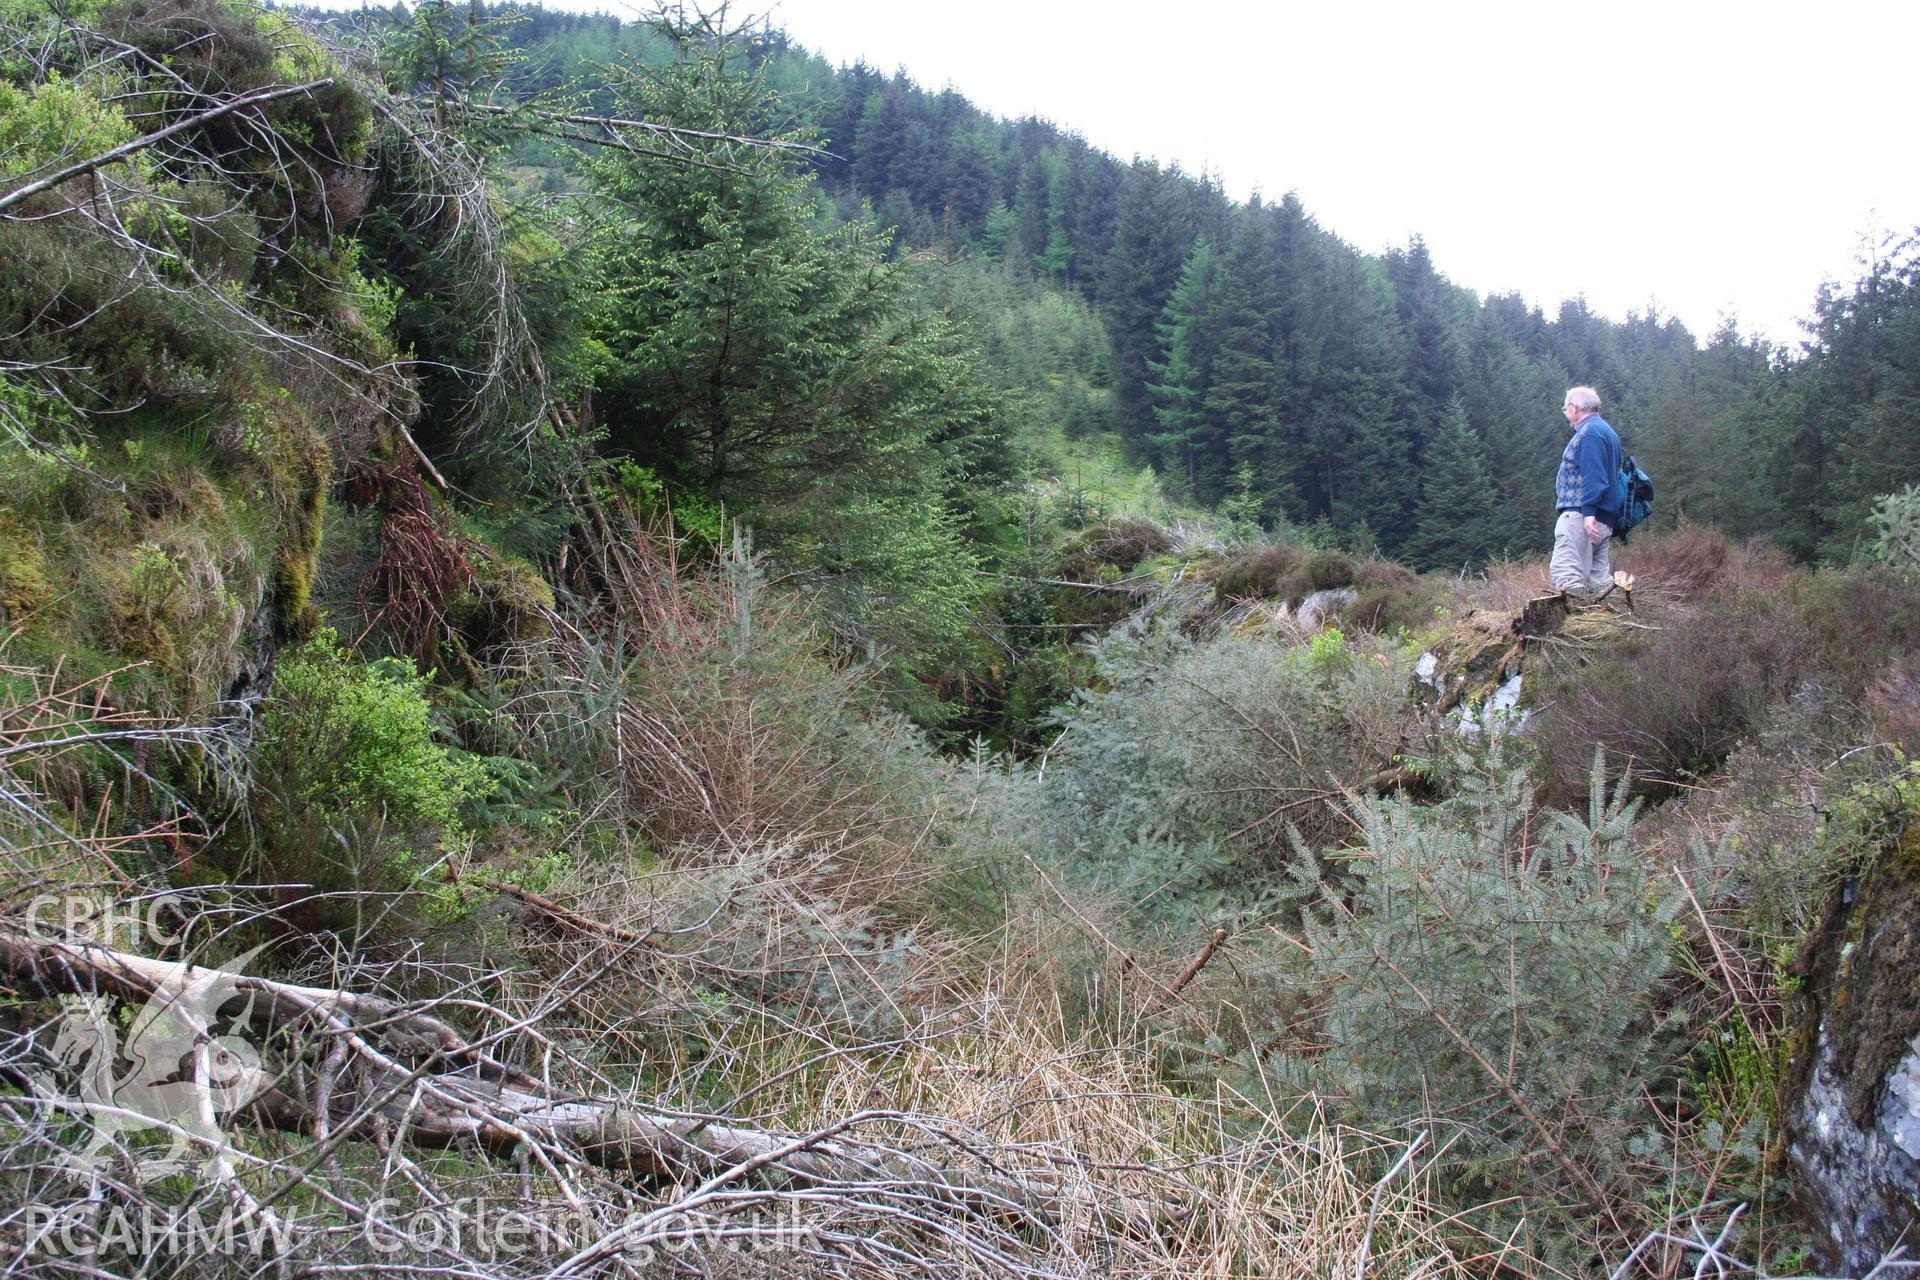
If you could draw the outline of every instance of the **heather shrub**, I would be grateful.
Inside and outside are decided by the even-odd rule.
[[[1284,600],[1293,605],[1314,592],[1358,583],[1363,572],[1362,565],[1346,552],[1328,549],[1310,550],[1276,543],[1243,554],[1226,565],[1214,577],[1214,598],[1221,601],[1252,597]],[[1382,585],[1386,577],[1377,574],[1368,585]]]
[[[1840,572],[1823,573],[1797,583],[1791,599],[1823,678],[1841,698],[1856,699],[1886,675],[1894,662],[1920,652],[1920,576],[1905,574],[1889,566],[1863,566]]]
[[[1380,1132],[1432,1131],[1443,1184],[1463,1206],[1512,1195],[1504,1214],[1529,1219],[1579,1275],[1599,1253],[1642,1229],[1639,1193],[1665,1184],[1671,1148],[1652,1099],[1683,1043],[1661,1012],[1683,896],[1673,875],[1641,867],[1628,844],[1635,812],[1620,788],[1608,796],[1596,765],[1586,817],[1534,808],[1525,773],[1502,766],[1497,755],[1449,801],[1421,810],[1400,797],[1365,801],[1352,810],[1358,829],[1345,853],[1300,868],[1317,893],[1296,956],[1302,980],[1319,995],[1318,1056],[1278,1058],[1272,1065],[1295,1082],[1341,1102],[1350,1118]]]
[[[1867,687],[1864,700],[1876,737],[1897,747],[1909,758],[1920,758],[1920,660],[1909,655],[1893,658],[1884,674]]]
[[[1250,597],[1271,598],[1281,593],[1281,585],[1290,579],[1305,557],[1303,551],[1290,545],[1271,544],[1243,553],[1222,567],[1214,578],[1214,598],[1222,602]]]
[[[1636,534],[1613,555],[1614,566],[1631,572],[1639,579],[1635,590],[1677,596],[1685,600],[1728,599],[1750,592],[1776,589],[1791,571],[1784,557],[1773,545],[1760,541],[1733,543],[1715,530],[1685,523],[1677,528],[1648,534]]]
[[[100,18],[107,34],[139,51],[152,66],[164,66],[175,81],[203,93],[243,93],[277,83],[298,83],[326,77],[335,68],[317,40],[277,15],[213,0],[116,0]],[[256,117],[272,127],[293,159],[283,166],[255,164],[223,174],[235,186],[250,188],[253,210],[272,225],[292,226],[323,244],[361,213],[365,186],[346,179],[364,157],[374,109],[353,79],[336,74],[310,92],[256,107]],[[180,140],[213,155],[232,155],[257,145],[245,116],[235,113],[199,125]],[[192,154],[175,156],[169,146],[157,149],[163,166],[191,174],[195,166]]]
[[[1660,795],[1715,771],[1740,741],[1759,727],[1772,704],[1796,690],[1811,673],[1808,635],[1797,612],[1765,597],[1750,596],[1710,608],[1662,614],[1658,630],[1620,632],[1582,656],[1587,662],[1559,655],[1529,671],[1529,679],[1540,679],[1534,735],[1543,764],[1545,792],[1551,803],[1575,803],[1583,798],[1593,750],[1603,748],[1617,779],[1630,769],[1637,791]]]
[[[1286,586],[1286,596],[1292,602],[1313,592],[1344,586],[1354,582],[1358,572],[1356,561],[1346,553],[1334,550],[1320,550],[1312,553]]]
[[[1397,563],[1375,559],[1361,562],[1355,570],[1352,584],[1357,598],[1342,612],[1354,625],[1379,633],[1391,635],[1403,630],[1413,632],[1432,625],[1436,608],[1442,604],[1443,592],[1434,582]]]
[[[1549,795],[1559,802],[1581,796],[1586,757],[1597,744],[1622,766],[1631,763],[1639,787],[1655,795],[1708,775],[1785,700],[1804,693],[1845,719],[1863,705],[1881,720],[1883,737],[1907,741],[1907,658],[1920,650],[1920,581],[1878,564],[1772,580],[1777,558],[1764,548],[1733,549],[1713,535],[1685,529],[1653,543],[1644,565],[1665,564],[1692,598],[1679,604],[1654,593],[1637,615],[1650,626],[1612,629],[1595,643],[1564,650],[1549,648],[1532,668],[1542,714],[1537,723]]]
[[[1148,520],[1124,516],[1110,519],[1083,530],[1062,548],[1056,562],[1056,572],[1061,578],[1079,581],[1100,581],[1108,569],[1124,573],[1132,571],[1151,556],[1165,553],[1173,548],[1173,538],[1164,528]]]

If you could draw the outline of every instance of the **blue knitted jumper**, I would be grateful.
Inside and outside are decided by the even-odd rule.
[[[1582,421],[1566,445],[1556,477],[1555,502],[1557,512],[1577,511],[1584,516],[1593,516],[1611,526],[1618,522],[1618,496],[1615,490],[1615,481],[1621,466],[1622,448],[1617,434],[1605,419],[1596,414]]]

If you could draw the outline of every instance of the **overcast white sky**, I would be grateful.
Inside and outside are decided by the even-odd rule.
[[[1422,233],[1443,273],[1484,295],[1516,288],[1549,309],[1576,293],[1614,319],[1652,304],[1704,336],[1730,311],[1744,330],[1795,343],[1822,279],[1851,283],[1867,232],[1911,232],[1920,221],[1913,56],[1920,45],[1920,4],[1671,0],[1568,4],[1475,2],[1143,3],[1132,0],[981,0],[939,5],[911,0],[771,0],[755,8],[828,60],[904,69],[928,89],[949,85],[1000,116],[1041,115],[1124,158],[1138,154],[1218,173],[1232,195],[1297,193],[1322,225],[1369,252]]]

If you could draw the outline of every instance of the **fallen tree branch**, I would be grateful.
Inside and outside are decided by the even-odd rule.
[[[358,1070],[325,1072],[326,1096],[305,1097],[286,1086],[291,1074],[238,1114],[256,1124],[302,1133],[371,1139],[383,1128],[425,1147],[476,1146],[513,1156],[530,1147],[604,1169],[719,1185],[744,1179],[779,1188],[834,1188],[881,1183],[899,1187],[952,1213],[1048,1229],[1061,1215],[1068,1182],[1049,1175],[1017,1176],[939,1160],[882,1143],[837,1136],[858,1127],[912,1118],[897,1112],[864,1112],[809,1134],[784,1134],[719,1123],[713,1117],[661,1112],[626,1100],[569,1093],[505,1063],[434,1014],[379,997],[230,972],[233,1000],[247,999],[243,1019],[264,1045],[345,1048]],[[0,931],[0,970],[33,996],[109,993],[127,1002],[175,997],[220,972],[208,967],[154,959],[93,945]],[[964,1143],[944,1140],[957,1155]],[[1111,1204],[1097,1213],[1127,1212]]]
[[[1004,581],[1021,582],[1051,587],[1123,594],[1132,597],[1144,596],[1152,592],[1152,586],[1130,585],[1152,575],[1140,575],[1133,579],[1122,580],[1111,583],[1095,583],[1022,575],[1013,575],[994,572],[982,572],[980,576],[989,577]]]
[[[684,145],[688,139],[740,145],[774,151],[783,151],[828,160],[844,160],[844,158],[824,149],[789,140],[760,138],[754,136],[701,130],[631,118],[556,111],[524,106],[476,102],[466,102],[462,107],[475,113],[498,117],[521,116],[551,123],[560,123],[599,129],[607,133],[630,130],[661,136]],[[603,143],[605,139],[583,138],[578,140]],[[675,158],[664,154],[661,158]]]
[[[611,941],[632,946],[644,946],[654,950],[665,951],[666,945],[649,931],[642,933],[582,915],[552,900],[510,884],[478,879],[469,882],[478,887],[515,900],[531,908],[542,918],[573,932],[598,936]]]
[[[68,166],[47,177],[27,184],[0,197],[0,212],[73,178],[95,170],[145,149],[176,135],[240,109],[287,97],[309,92],[333,84],[333,77],[328,77],[299,85],[263,90],[242,96],[153,132],[142,135],[107,151]]]
[[[1229,931],[1223,927],[1217,929],[1184,969],[1166,989],[1168,996],[1178,998],[1182,992],[1204,968],[1229,936]],[[1149,1011],[1156,1007],[1157,1002],[1149,1002]]]

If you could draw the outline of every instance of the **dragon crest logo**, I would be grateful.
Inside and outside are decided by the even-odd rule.
[[[143,1183],[174,1174],[197,1172],[232,1149],[221,1120],[259,1096],[271,1085],[256,1047],[240,1035],[217,1030],[238,1020],[222,1016],[222,1009],[240,994],[235,977],[260,949],[256,948],[217,967],[172,963],[157,981],[147,1002],[123,1023],[110,999],[94,994],[65,996],[46,1048],[55,1065],[41,1068],[30,1078],[35,1093],[51,1107],[83,1118],[93,1129],[87,1145],[64,1156],[66,1164],[85,1173],[106,1167],[124,1135],[151,1132],[165,1141],[133,1143],[134,1179]]]

